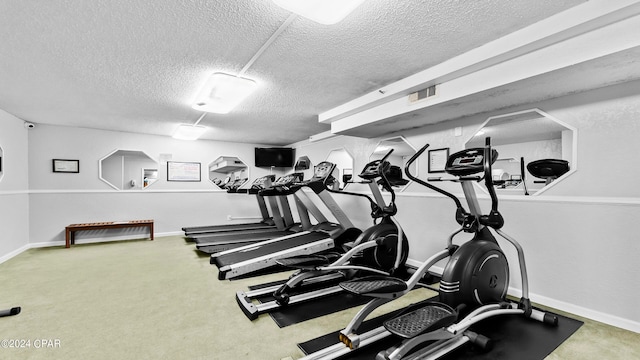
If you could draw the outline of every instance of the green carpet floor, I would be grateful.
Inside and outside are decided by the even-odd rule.
[[[357,308],[347,310],[280,329],[267,314],[252,322],[243,315],[235,302],[234,292],[256,284],[283,279],[288,275],[283,273],[235,281],[218,281],[216,268],[209,264],[208,257],[200,257],[192,244],[186,243],[181,236],[158,238],[154,241],[142,240],[80,245],[67,249],[60,247],[29,250],[0,265],[0,309],[21,305],[22,313],[16,316],[0,318],[0,359],[270,359],[299,358],[302,354],[296,344],[339,329],[351,319]],[[586,324],[546,359],[640,359],[640,335],[581,318]],[[373,315],[387,312],[436,294],[421,288],[381,309]]]

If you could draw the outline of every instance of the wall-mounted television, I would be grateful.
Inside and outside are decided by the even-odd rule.
[[[255,147],[255,167],[293,167],[294,163],[295,154],[295,150],[292,148],[263,148]]]

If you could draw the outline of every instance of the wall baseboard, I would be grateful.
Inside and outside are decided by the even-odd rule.
[[[23,252],[30,249],[35,248],[53,247],[65,245],[65,241],[52,241],[50,242],[29,243],[11,252],[0,257],[0,264],[9,260],[19,255]],[[146,239],[147,237],[132,238],[131,236],[117,236],[115,237],[96,238],[88,239],[78,239],[75,244],[85,244],[127,240]],[[155,233],[153,237],[176,236],[183,235],[183,231],[177,231],[173,232]]]
[[[589,319],[637,333],[640,333],[640,323],[613,315],[590,309],[555,299],[533,293],[530,293],[529,296],[531,301],[535,303]],[[422,263],[409,258],[406,263],[409,268],[417,269]],[[509,287],[509,295],[517,297],[521,297],[521,289]],[[441,275],[444,269],[440,267],[435,266],[430,269],[430,272]]]
[[[565,302],[540,295],[535,294],[531,294],[532,301],[539,304],[550,307],[596,321],[627,330],[637,333],[640,333],[640,323],[634,321],[598,311],[579,306]]]
[[[87,244],[107,242],[130,240],[148,239],[149,238],[147,234],[141,234],[134,237],[131,235],[111,236],[107,237],[96,238],[76,239],[75,244]],[[51,241],[49,242],[30,243],[28,248],[40,248],[47,247],[64,246],[66,241]],[[177,231],[173,232],[154,233],[154,237],[175,236],[185,234],[181,231]]]
[[[5,262],[27,250],[31,248],[29,244],[27,244],[1,257],[0,258],[0,264],[4,263]]]

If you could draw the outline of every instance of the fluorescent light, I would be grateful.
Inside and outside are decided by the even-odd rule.
[[[273,0],[278,6],[304,17],[322,24],[329,25],[337,23],[343,19],[357,7],[365,1],[363,0]]]
[[[228,113],[254,91],[258,84],[253,80],[222,73],[214,73],[206,82],[198,94],[192,108],[200,111],[224,114]]]
[[[207,129],[206,127],[198,125],[180,124],[174,133],[173,138],[181,140],[195,140],[199,138]]]

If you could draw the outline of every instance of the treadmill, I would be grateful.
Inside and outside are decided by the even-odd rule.
[[[218,279],[222,280],[235,278],[277,266],[276,260],[297,256],[315,254],[326,252],[345,252],[341,245],[354,240],[360,235],[361,230],[355,228],[348,217],[335,201],[327,188],[328,184],[332,183],[336,180],[332,175],[336,168],[335,164],[325,161],[316,166],[313,177],[306,181],[292,185],[297,190],[306,187],[312,190],[326,206],[337,221],[337,223],[325,222],[318,223],[306,231],[278,238],[255,243],[216,253],[211,255],[210,263],[216,265],[219,269]]]
[[[308,230],[312,227],[311,220],[309,215],[312,215],[318,223],[323,223],[328,221],[323,214],[303,192],[298,192],[300,186],[292,186],[301,182],[303,178],[303,173],[293,173],[281,177],[270,187],[260,191],[259,195],[266,198],[276,197],[279,202],[289,215],[285,227],[268,231],[253,231],[211,234],[204,234],[195,238],[197,249],[202,252],[211,254],[235,248],[249,244],[290,235],[303,230]],[[288,204],[287,195],[293,195],[300,220],[300,224],[294,224],[291,215],[291,211]]]
[[[242,231],[260,229],[274,230],[278,225],[278,223],[283,221],[282,216],[279,211],[274,211],[278,206],[272,202],[276,199],[272,199],[269,204],[272,211],[273,216],[271,217],[264,198],[258,195],[259,191],[265,188],[270,187],[275,179],[275,175],[269,175],[255,179],[248,191],[249,194],[255,195],[263,219],[259,222],[255,223],[230,224],[205,226],[185,227],[182,228],[188,240],[192,240],[192,236],[201,234],[214,233],[233,231]],[[227,193],[242,193],[242,190],[238,188],[242,185],[237,179],[238,184],[235,182],[226,186]],[[281,223],[280,225],[283,229],[285,225]]]
[[[222,236],[229,237],[241,234],[245,235],[252,234],[281,232],[291,228],[295,225],[288,200],[286,196],[264,197],[260,192],[264,190],[264,186],[256,186],[249,189],[250,194],[255,194],[261,203],[265,205],[265,198],[269,204],[271,212],[274,216],[269,223],[273,223],[273,226],[258,226],[255,223],[245,227],[239,227],[247,224],[236,224],[237,226],[231,230],[227,229],[220,231],[192,234],[187,236],[187,240],[193,241],[200,245],[206,245],[209,243],[215,243],[219,242]],[[303,173],[293,174],[296,178],[302,179]],[[282,177],[272,184],[268,187],[269,188],[279,181],[282,181]]]

